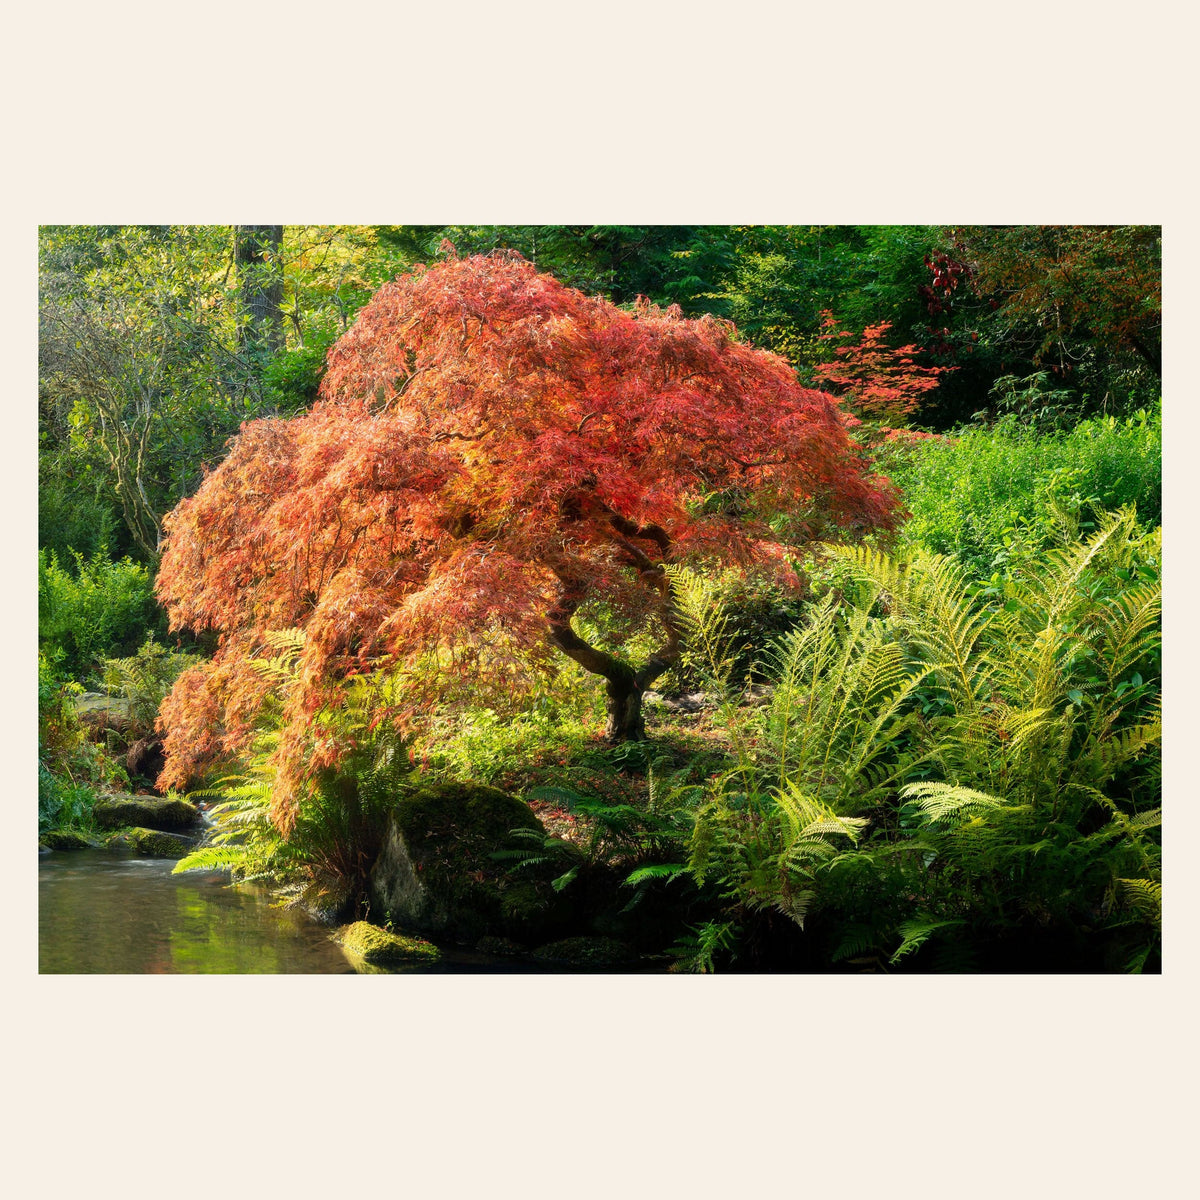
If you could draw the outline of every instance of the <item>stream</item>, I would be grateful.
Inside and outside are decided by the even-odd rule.
[[[174,860],[141,857],[112,848],[44,854],[39,857],[39,973],[119,974],[298,973],[312,974],[353,973],[353,968],[325,929],[299,910],[274,908],[264,890],[248,885],[231,886],[225,873],[199,871],[172,876]]]
[[[39,855],[39,974],[355,974],[354,968],[329,936],[330,932],[299,908],[275,907],[266,889],[252,884],[231,884],[225,872],[192,871],[173,876],[173,859],[140,857],[123,849],[101,848]],[[398,968],[396,973],[543,973],[555,971],[548,965],[487,956],[467,950],[443,947],[441,960]]]

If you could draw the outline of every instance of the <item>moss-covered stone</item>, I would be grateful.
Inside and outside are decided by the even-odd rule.
[[[176,797],[164,798],[146,795],[115,795],[98,799],[93,810],[96,823],[101,829],[116,829],[127,826],[151,830],[174,831],[192,828],[200,823],[199,809],[195,805]]]
[[[546,880],[513,879],[495,853],[513,846],[514,829],[545,833],[539,820],[526,804],[496,789],[473,784],[440,784],[423,787],[398,801],[390,817],[384,845],[371,875],[372,909],[385,913],[398,927],[440,933],[471,945],[486,933],[535,939],[558,927],[554,918],[563,905]]]
[[[367,965],[376,967],[397,966],[434,961],[440,957],[437,947],[423,939],[395,934],[364,921],[359,921],[345,927],[338,932],[337,938],[346,953],[353,959],[359,959]]]
[[[88,849],[101,845],[100,841],[88,835],[72,829],[51,829],[41,836],[40,842],[50,850],[59,851],[68,851]]]
[[[533,951],[532,956],[535,960],[578,968],[623,966],[636,962],[637,955],[627,944],[606,938],[579,936],[565,939],[540,947]]]
[[[119,831],[108,838],[106,845],[127,847],[142,856],[178,859],[183,857],[193,849],[192,843],[178,835],[158,830],[136,827]]]

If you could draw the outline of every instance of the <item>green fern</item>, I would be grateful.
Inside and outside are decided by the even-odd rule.
[[[898,931],[903,939],[900,945],[890,957],[889,962],[894,965],[903,958],[913,953],[926,943],[932,935],[940,930],[965,925],[962,919],[946,919],[918,918],[901,924]]]

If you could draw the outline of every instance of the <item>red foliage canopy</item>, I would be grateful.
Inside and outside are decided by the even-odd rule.
[[[832,313],[824,311],[821,340],[844,343],[833,348],[837,361],[820,364],[813,373],[820,382],[834,385],[859,416],[869,419],[898,421],[909,415],[917,408],[925,394],[938,386],[939,377],[952,368],[919,365],[913,357],[922,351],[914,343],[893,349],[884,339],[891,326],[889,321],[866,327],[858,343],[844,344],[854,335],[840,328]]]
[[[421,687],[422,663],[455,668],[467,679],[513,679],[556,647],[608,680],[610,700],[639,695],[679,650],[663,565],[666,561],[785,562],[775,534],[751,513],[806,507],[851,528],[889,525],[895,500],[887,484],[870,475],[830,396],[801,387],[785,360],[736,342],[732,327],[709,316],[693,321],[643,303],[632,313],[568,288],[515,256],[488,256],[421,268],[381,288],[330,354],[320,400],[303,416],[246,423],[225,461],[171,515],[157,589],[175,627],[220,631],[214,662],[181,677],[163,709],[168,764],[161,782],[179,785],[208,758],[244,747],[269,684],[252,666],[272,631],[303,628],[306,638],[278,752],[284,825],[290,783],[335,760],[343,748],[315,741],[308,724],[323,707],[334,706],[348,676],[380,667],[408,667],[415,682],[387,715],[402,722],[438,701],[436,686]],[[570,624],[576,608],[593,593],[656,612],[668,636],[663,651],[638,671],[581,641]],[[736,497],[736,504],[702,503],[716,496]]]

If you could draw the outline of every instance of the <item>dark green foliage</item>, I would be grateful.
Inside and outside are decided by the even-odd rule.
[[[38,822],[40,832],[57,826],[88,830],[94,828],[93,813],[98,788],[105,784],[129,782],[124,772],[110,757],[106,748],[87,740],[76,716],[74,701],[80,690],[79,685],[65,678],[60,668],[39,652],[38,670]]]
[[[133,548],[121,524],[119,506],[106,494],[105,481],[101,474],[65,461],[62,456],[46,456],[39,461],[38,538],[39,550],[48,550],[60,563],[70,563],[76,550],[88,561],[98,556],[107,557],[111,553],[127,555]]]
[[[604,937],[576,936],[542,946],[534,951],[532,957],[536,960],[581,970],[628,965],[637,960],[637,955],[627,944],[613,939]]]
[[[729,269],[735,253],[735,235],[729,227],[711,226],[451,226],[429,231],[425,252],[434,256],[444,238],[452,242],[460,256],[510,248],[568,285],[586,292],[604,294],[618,304],[628,304],[641,294],[664,304],[678,303],[688,316],[712,311],[724,316],[723,300],[717,293],[717,283]]]
[[[39,760],[38,771],[38,826],[40,831],[56,828],[93,829],[92,809],[96,801],[96,793],[93,786],[86,782],[76,782],[68,776],[56,776],[43,760]]]

